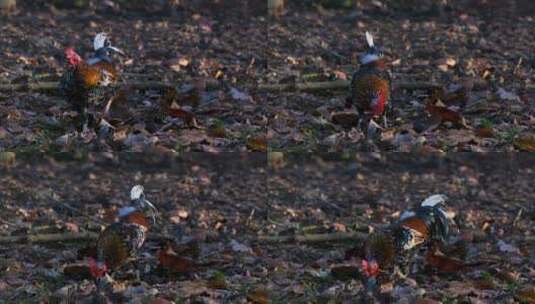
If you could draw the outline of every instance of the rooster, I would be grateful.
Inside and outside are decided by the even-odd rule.
[[[115,52],[122,55],[125,55],[121,50],[111,45],[107,36],[105,33],[98,33],[93,40],[94,53],[93,57],[85,61],[76,52],[73,47],[67,47],[64,51],[64,53],[69,65],[68,69],[63,75],[59,85],[59,90],[81,115],[82,125],[82,130],[86,131],[89,123],[87,112],[90,105],[101,103],[104,92],[104,88],[116,84],[119,76],[118,68],[114,65],[110,56],[111,52]]]
[[[118,214],[119,220],[106,228],[100,234],[93,250],[88,250],[89,252],[93,251],[94,255],[89,257],[89,268],[91,275],[95,280],[98,289],[99,288],[101,279],[108,273],[119,268],[136,255],[144,243],[150,226],[150,219],[154,225],[156,221],[157,210],[155,206],[145,198],[143,186],[137,185],[131,189],[131,205],[121,208]],[[145,211],[150,212],[150,218],[145,215]]]
[[[385,126],[387,128],[387,122],[385,114],[386,108],[390,106],[389,100],[390,98],[390,76],[386,69],[386,61],[380,48],[374,44],[373,36],[368,32],[366,32],[366,38],[368,46],[368,50],[360,58],[361,68],[355,72],[352,78],[350,88],[350,96],[347,101],[349,106],[352,104],[356,107],[359,115],[359,123],[365,134],[369,135],[372,126],[378,126],[373,120],[374,117],[383,117]]]
[[[405,211],[400,217],[398,221],[389,226],[387,230],[372,234],[365,242],[361,255],[362,259],[361,263],[363,277],[366,290],[375,294],[378,290],[379,285],[378,282],[387,277],[398,275],[402,277],[406,275],[401,272],[400,268],[407,270],[411,258],[415,251],[423,246],[434,246],[447,243],[450,232],[450,227],[453,222],[444,209],[446,200],[446,196],[439,194],[430,196],[426,199],[414,210]]]

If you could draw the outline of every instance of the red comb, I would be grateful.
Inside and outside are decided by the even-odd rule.
[[[73,47],[68,47],[64,49],[64,53],[70,65],[75,66],[82,62],[82,58],[77,54]]]

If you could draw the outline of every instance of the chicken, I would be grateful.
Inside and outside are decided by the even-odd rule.
[[[85,61],[76,52],[73,47],[67,47],[64,52],[69,65],[68,69],[63,75],[59,85],[59,90],[69,103],[73,105],[80,114],[82,122],[82,129],[85,131],[88,127],[88,117],[87,112],[90,105],[103,103],[104,89],[117,83],[119,75],[118,69],[113,63],[110,57],[110,52],[113,51],[121,54],[125,54],[119,49],[110,45],[107,35],[104,33],[100,33],[95,36],[93,45],[95,53],[93,57]]]
[[[386,108],[390,106],[390,76],[386,69],[386,61],[381,50],[374,44],[373,37],[369,32],[366,32],[366,38],[368,46],[368,50],[360,57],[361,68],[355,72],[352,78],[350,88],[350,96],[348,99],[348,105],[354,105],[358,111],[359,117],[359,124],[365,134],[369,135],[371,126],[376,125],[373,121],[373,117],[383,117],[386,128],[387,124],[385,113]]]
[[[398,221],[389,226],[385,231],[378,232],[371,235],[367,239],[361,252],[362,263],[361,267],[365,285],[367,290],[376,292],[380,282],[386,279],[390,279],[394,276],[398,275],[402,277],[409,273],[407,269],[416,250],[425,245],[433,246],[446,243],[450,234],[450,227],[453,222],[444,209],[445,206],[446,196],[440,194],[436,194],[429,197],[420,204],[416,209],[403,212]],[[404,274],[400,269],[404,269]]]
[[[124,207],[119,210],[119,220],[109,226],[100,233],[96,243],[94,253],[97,255],[88,257],[90,273],[97,283],[98,288],[100,279],[110,272],[119,268],[132,258],[134,258],[144,243],[151,224],[155,224],[157,211],[154,205],[146,199],[141,185],[136,185],[131,190],[131,205]],[[145,215],[145,211],[150,212],[150,218]]]

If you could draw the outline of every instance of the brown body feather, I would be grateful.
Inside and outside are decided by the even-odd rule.
[[[369,116],[379,116],[383,115],[385,109],[388,105],[390,98],[390,81],[388,73],[385,70],[385,61],[381,59],[363,66],[353,76],[351,83],[351,101],[360,113]]]
[[[87,118],[86,114],[87,110],[90,106],[101,104],[105,102],[107,93],[106,88],[117,83],[119,74],[114,65],[108,62],[100,61],[91,65],[83,61],[71,67],[66,71],[61,80],[59,89],[66,98],[68,102],[72,104],[81,115],[85,124]]]
[[[145,241],[146,235],[149,228],[149,222],[142,212],[137,211],[129,214],[116,223],[109,226],[101,233],[96,243],[97,253],[97,260],[104,261],[109,269],[113,270],[119,268],[131,258],[135,256]]]

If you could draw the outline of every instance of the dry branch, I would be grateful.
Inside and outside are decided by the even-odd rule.
[[[286,84],[264,84],[258,85],[258,90],[263,91],[277,92],[286,91],[305,91],[310,92],[314,91],[331,90],[343,90],[348,89],[349,85],[349,81],[345,80],[335,80],[337,81],[321,82],[290,83]],[[429,82],[400,82],[398,83],[394,82],[393,85],[394,90],[419,90],[417,89],[428,90],[442,87],[440,84]]]
[[[13,84],[0,84],[0,91],[45,91],[43,92],[52,91],[57,91],[59,82],[37,82],[33,83],[29,83]],[[151,88],[154,89],[158,89],[172,87],[173,85],[169,83],[157,81],[144,81],[140,82],[136,82],[126,83],[124,85],[131,88],[136,89],[147,89]]]
[[[88,231],[84,232],[77,232],[79,233],[71,232],[60,233],[40,234],[30,234],[11,236],[0,236],[0,244],[21,243],[43,243],[66,242],[83,242],[87,241],[96,240],[98,236],[98,233]],[[172,236],[161,234],[153,234],[155,233],[149,235],[148,239],[152,241],[158,241],[171,240]]]
[[[0,91],[50,91],[57,90],[58,84],[58,82],[37,82],[35,83],[31,83],[9,84],[0,84]]]
[[[298,91],[309,92],[329,90],[347,90],[349,85],[349,81],[343,80],[325,82],[307,82],[299,83],[277,84],[261,84],[255,87],[259,91],[278,92],[287,91]],[[0,91],[40,91],[45,92],[56,91],[58,86],[58,82],[29,82],[31,83],[9,84],[0,84]],[[173,83],[158,81],[138,81],[134,82],[126,82],[120,85],[134,89],[160,89],[172,87],[178,84]],[[415,90],[419,89],[426,90],[442,87],[438,84],[429,82],[401,82],[393,84],[394,89],[409,90]],[[211,89],[216,89],[222,87],[221,83],[214,81],[210,81],[206,83],[206,88]]]
[[[61,242],[78,242],[83,241],[92,240],[97,238],[97,234],[92,232],[85,232],[75,233],[71,232],[69,233],[64,233],[42,234],[30,234],[26,235],[6,236],[0,237],[0,244],[19,243],[38,243]]]
[[[331,242],[354,241],[363,240],[367,237],[368,233],[354,232],[338,232],[340,233],[320,234],[294,235],[282,236],[259,236],[257,240],[261,242],[276,243],[288,243],[292,242],[299,243],[312,243]]]
[[[30,91],[49,92],[53,92],[58,90],[59,82],[51,81],[53,82],[34,82],[14,84],[0,84],[0,91]],[[120,87],[124,87],[134,89],[162,89],[169,88],[180,84],[177,83],[173,84],[173,83],[158,81],[136,81],[134,82],[127,82],[119,84]],[[223,85],[216,81],[206,81],[206,89],[214,89],[219,88]]]

